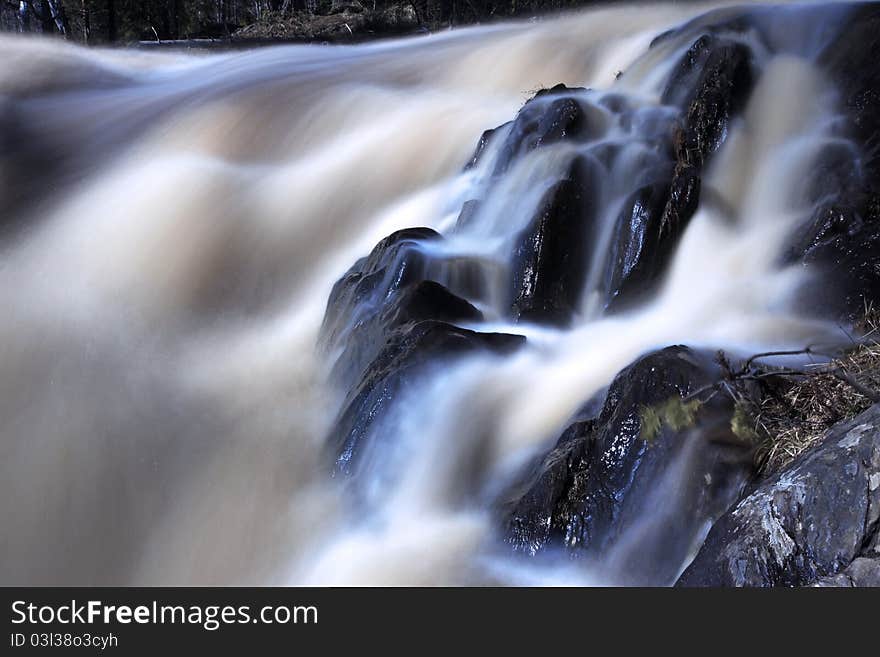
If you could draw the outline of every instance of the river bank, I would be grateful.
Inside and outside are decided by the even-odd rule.
[[[280,11],[267,12],[255,22],[219,35],[173,40],[141,40],[137,45],[142,48],[168,47],[193,49],[241,49],[261,46],[291,44],[354,44],[413,35],[430,33],[411,6],[372,10],[356,5],[347,5],[339,11],[328,14],[313,14],[303,11],[284,12]]]

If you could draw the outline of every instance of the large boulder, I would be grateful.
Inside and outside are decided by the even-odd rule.
[[[431,246],[443,240],[439,234],[429,228],[414,228],[398,231],[381,240],[367,256],[359,260],[335,285],[329,298],[321,333],[321,346],[332,364],[330,379],[344,394],[341,410],[331,430],[327,444],[336,474],[355,474],[362,454],[376,426],[390,409],[400,392],[417,381],[420,374],[433,363],[475,353],[508,353],[525,341],[521,336],[479,332],[462,328],[457,324],[481,322],[483,315],[476,307],[430,277],[431,272],[454,270],[461,262],[438,268],[438,257],[431,252]]]
[[[800,586],[818,582],[826,584],[867,581],[876,576],[876,560],[880,555],[878,524],[880,520],[880,405],[875,405],[855,419],[833,427],[820,444],[759,485],[713,526],[702,548],[678,581],[679,586]]]
[[[599,291],[603,306],[618,309],[642,299],[665,271],[680,238],[699,204],[702,168],[727,135],[730,122],[744,107],[754,83],[751,52],[743,44],[708,33],[697,38],[670,75],[663,98],[665,108],[633,107],[621,96],[604,96],[594,106],[592,92],[558,86],[540,93],[523,107],[500,146],[493,172],[497,176],[506,172],[515,161],[538,148],[563,141],[579,144],[581,154],[538,204],[534,219],[518,238],[514,262],[513,317],[558,325],[568,323],[578,305],[593,256],[605,261]],[[598,230],[594,225],[608,210],[600,205],[614,200],[602,197],[602,180],[622,152],[620,145],[607,141],[608,126],[616,123],[634,143],[644,143],[643,155],[636,161],[632,176],[633,186],[618,212],[608,252],[595,253]],[[486,132],[469,164],[478,164],[497,133]]]
[[[743,443],[731,430],[732,407],[725,397],[717,396],[708,405],[688,398],[719,378],[718,367],[707,357],[679,345],[644,356],[618,374],[607,393],[598,413],[585,410],[563,433],[555,448],[545,457],[506,511],[506,538],[515,550],[532,556],[547,550],[563,549],[576,556],[597,560],[614,553],[618,572],[626,583],[671,584],[706,523],[719,516],[737,497],[751,472],[750,445]],[[625,545],[628,533],[642,534],[635,551]],[[675,468],[686,461],[687,467]]]

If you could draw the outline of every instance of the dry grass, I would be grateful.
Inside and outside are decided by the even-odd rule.
[[[754,430],[761,440],[756,455],[758,466],[763,474],[769,474],[782,468],[803,452],[818,442],[827,430],[836,423],[853,418],[874,403],[858,386],[880,392],[880,315],[869,308],[860,331],[865,336],[854,348],[833,361],[803,368],[805,375],[778,379],[757,408],[749,409],[754,422]],[[854,381],[857,385],[842,379],[835,371]]]

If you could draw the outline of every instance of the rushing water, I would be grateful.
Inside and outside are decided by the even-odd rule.
[[[636,528],[602,569],[563,559],[513,560],[496,541],[488,501],[530,455],[551,445],[574,411],[640,353],[673,343],[750,350],[801,344],[829,336],[830,327],[790,311],[789,299],[805,282],[801,269],[779,267],[778,253],[806,210],[798,202],[803,176],[821,148],[837,139],[833,89],[810,61],[821,37],[794,29],[782,54],[757,52],[762,72],[745,111],[710,164],[702,201],[658,294],[633,312],[605,317],[598,298],[602,267],[590,269],[577,319],[570,330],[507,323],[499,302],[513,236],[524,226],[546,186],[572,158],[563,145],[524,158],[489,192],[492,151],[475,170],[461,172],[482,131],[510,120],[534,90],[559,83],[593,88],[656,113],[663,82],[688,42],[663,42],[648,51],[652,38],[708,7],[654,4],[602,9],[546,21],[476,28],[416,39],[351,47],[286,46],[220,56],[87,50],[52,42],[5,37],[0,42],[0,209],[4,228],[0,269],[0,485],[4,584],[195,584],[222,583],[445,584],[582,584],[618,580],[620,566],[663,516]],[[340,399],[325,381],[328,365],[315,347],[330,287],[351,263],[390,231],[425,225],[447,233],[446,254],[484,261],[487,293],[478,302],[492,328],[528,335],[528,346],[510,358],[476,357],[431,372],[381,429],[395,437],[377,454],[364,504],[354,511],[322,459],[322,445]],[[610,118],[603,139],[629,144],[602,188],[602,208],[611,216],[632,188],[643,145]],[[473,222],[454,228],[462,201],[487,195]],[[668,514],[678,509],[673,469],[665,496]],[[601,230],[590,240],[595,254],[606,253],[610,236]]]

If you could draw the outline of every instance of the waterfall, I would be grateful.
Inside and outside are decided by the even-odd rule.
[[[561,584],[666,583],[686,565],[719,510],[675,524],[696,502],[686,481],[702,457],[696,442],[685,443],[635,502],[607,548],[579,560],[555,547],[530,556],[511,550],[497,512],[502,499],[581,414],[595,411],[616,374],[645,354],[672,345],[745,354],[841,340],[840,324],[803,304],[818,274],[783,256],[816,207],[814,170],[837,152],[858,163],[859,148],[844,135],[836,81],[816,63],[850,9],[807,5],[728,9],[709,4],[650,4],[599,8],[538,21],[501,24],[360,46],[283,46],[221,54],[88,50],[46,40],[0,38],[0,298],[0,483],[6,584]],[[393,231],[417,227],[406,264],[455,300],[462,336],[506,336],[454,358],[429,358],[367,427],[356,462],[333,452],[358,378],[384,345],[366,339],[384,302],[368,295],[334,320],[331,292],[341,276]],[[673,134],[689,107],[679,95],[695,84],[679,67],[704,32],[747,54],[748,90],[698,162],[682,160]],[[648,238],[620,217],[636,218],[692,166],[700,169],[700,199],[656,269],[640,269]],[[566,285],[549,308],[532,300],[539,281],[522,263],[528,248],[566,251]],[[561,194],[584,220],[555,242],[527,243],[536,216],[557,211]],[[532,145],[530,127],[555,111],[572,113],[559,134]],[[678,528],[675,548],[667,548],[669,526]]]

